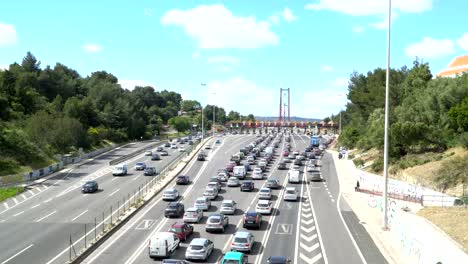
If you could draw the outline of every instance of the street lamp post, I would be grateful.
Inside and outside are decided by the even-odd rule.
[[[386,79],[385,102],[385,115],[384,138],[384,183],[383,192],[384,206],[383,229],[388,231],[388,144],[389,146],[388,137],[389,115],[389,89],[390,67],[390,40],[391,18],[391,0],[388,0],[388,20],[387,43],[387,62]]]

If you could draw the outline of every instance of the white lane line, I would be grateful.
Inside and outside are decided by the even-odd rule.
[[[334,202],[336,201],[332,198],[331,201]]]
[[[7,202],[4,202],[4,205],[6,209],[9,209],[9,206]]]
[[[17,199],[13,197],[14,198],[12,198],[15,203],[15,205],[18,204],[18,203]]]
[[[136,175],[132,181],[135,181],[139,179],[140,178],[139,174],[137,177]]]
[[[22,211],[18,213],[13,215],[15,217],[24,213],[24,211]]]
[[[39,204],[37,204],[31,207],[31,209],[33,209],[41,205]]]
[[[36,194],[31,190],[28,190],[28,194],[29,193],[32,195]]]
[[[113,177],[113,179],[111,181],[117,180],[119,178],[117,177]]]
[[[301,183],[302,181],[300,194],[301,194],[299,202],[298,213],[296,227],[296,238],[295,240],[296,242],[294,246],[294,263],[298,263],[299,245],[298,245],[300,233],[301,229],[302,231],[303,226],[300,225],[301,221],[302,205],[303,201],[301,200],[305,198],[304,196],[303,198],[304,192],[304,185],[308,184],[303,180],[307,181],[306,175],[307,171],[305,166],[301,181]],[[308,201],[309,203],[312,201]]]
[[[27,198],[25,195],[26,194],[21,194],[21,196],[22,196],[25,201]]]
[[[71,220],[73,222],[74,221],[81,216],[88,212],[88,210],[86,210],[84,211]]]
[[[43,202],[46,203],[50,202],[53,198],[50,198],[46,200]]]
[[[54,211],[43,217],[35,221],[35,222],[39,222],[52,215],[56,213],[57,212],[55,209]]]
[[[8,262],[14,258],[21,254],[33,246],[35,245],[33,244],[32,244],[28,246],[14,255],[9,258],[1,263],[2,264],[4,264]]]
[[[112,196],[120,190],[120,188],[119,188],[110,194],[109,193],[109,197]]]

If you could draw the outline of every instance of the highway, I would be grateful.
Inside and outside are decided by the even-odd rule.
[[[143,143],[134,143],[112,150],[81,165],[57,174],[32,190],[27,192],[24,197],[18,197],[15,202],[5,205],[0,212],[0,264],[21,263],[65,263],[69,258],[68,249],[70,234],[74,242],[83,238],[85,225],[90,229],[94,227],[95,219],[99,223],[102,219],[103,212],[107,219],[112,205],[114,211],[128,196],[132,196],[138,188],[147,182],[151,176],[144,176],[142,171],[134,171],[135,162],[144,161],[149,165],[162,168],[181,155],[187,155],[176,150],[168,149],[169,156],[164,156],[160,161],[151,161],[149,157],[142,154],[125,162],[129,169],[128,175],[117,177],[112,176],[112,167],[108,165],[111,160],[128,154],[155,142],[147,142]],[[95,179],[99,184],[100,189],[97,193],[87,194],[81,194],[81,187],[84,181]]]
[[[339,185],[332,158],[326,152],[322,158],[322,182],[313,182],[306,184],[304,178],[301,184],[289,184],[286,177],[287,170],[276,170],[284,145],[284,139],[276,151],[276,157],[267,170],[267,176],[279,178],[283,188],[273,191],[272,201],[275,209],[271,215],[264,216],[260,230],[248,229],[256,238],[252,251],[248,255],[250,263],[267,263],[268,256],[277,255],[287,256],[294,263],[387,263],[375,246],[367,233],[358,222],[356,217],[339,195]],[[169,219],[164,217],[163,213],[168,203],[158,195],[108,240],[82,262],[87,264],[96,263],[159,263],[148,257],[148,240],[155,232],[168,231],[173,223],[183,221],[175,218]],[[265,180],[255,180],[255,192],[240,192],[239,188],[223,186],[218,198],[212,201],[212,205],[200,223],[194,225],[194,234],[186,241],[182,242],[171,258],[184,259],[186,249],[191,240],[198,237],[208,238],[214,242],[215,249],[206,263],[219,263],[224,253],[229,251],[233,234],[238,230],[245,230],[242,226],[243,213],[247,211],[255,211],[258,191],[265,184]],[[180,200],[187,208],[193,205],[196,198],[201,197],[210,177],[216,175],[218,169],[223,168],[233,154],[256,139],[254,135],[223,136],[221,143],[212,148],[206,162],[193,160],[182,173],[191,176],[192,184],[185,186],[174,185],[182,196]],[[204,227],[208,215],[219,211],[219,207],[223,199],[231,199],[237,202],[237,212],[229,217],[229,224],[224,233],[207,233]],[[293,135],[291,142],[292,150],[302,151],[309,143],[309,138],[303,135]],[[300,192],[301,196],[298,202],[283,201],[285,186],[295,186]],[[305,167],[301,177],[306,176]]]

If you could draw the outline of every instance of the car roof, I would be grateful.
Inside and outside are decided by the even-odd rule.
[[[232,252],[228,252],[224,255],[224,259],[228,259],[237,260],[243,259],[242,258],[244,254],[240,252],[234,252],[230,251]]]
[[[253,181],[249,180],[244,180],[243,184],[244,183],[253,183]]]
[[[195,200],[208,200],[207,197],[199,197]]]
[[[222,218],[223,215],[219,213],[213,213],[215,214],[211,214],[208,218],[213,218],[211,217],[216,218]]]
[[[270,204],[271,202],[267,200],[260,200],[259,199],[258,204]]]
[[[177,222],[173,224],[172,227],[177,228],[183,227],[185,224],[186,223]]]
[[[205,238],[194,238],[190,243],[190,245],[196,245],[203,246],[205,242],[205,241],[209,240]]]
[[[271,191],[271,189],[266,187],[264,187],[260,189],[260,191],[264,190],[269,191]]]
[[[286,190],[296,190],[296,188],[294,187],[286,187]]]
[[[250,232],[242,231],[238,231],[235,233],[235,237],[245,237],[243,238],[250,236],[251,234]]]
[[[235,201],[232,200],[223,200],[222,203],[231,203]]]
[[[249,216],[255,216],[259,214],[258,212],[250,211],[246,212],[246,215]]]
[[[135,164],[144,164],[144,162],[138,162]]]
[[[187,208],[186,211],[194,212],[197,211],[202,210],[195,207],[189,207],[191,208]]]
[[[171,202],[167,204],[170,206],[175,206],[182,203],[178,202]]]
[[[167,192],[171,192],[178,191],[174,188],[170,188],[166,189]]]

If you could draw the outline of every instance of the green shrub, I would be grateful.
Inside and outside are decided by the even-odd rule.
[[[354,159],[353,161],[356,167],[363,166],[365,164],[364,160],[360,159]]]
[[[353,154],[348,154],[348,159],[354,159],[355,157],[355,155]]]
[[[374,161],[371,166],[372,170],[375,172],[381,172],[383,169],[384,161],[383,163],[383,158],[380,157],[375,160]]]

